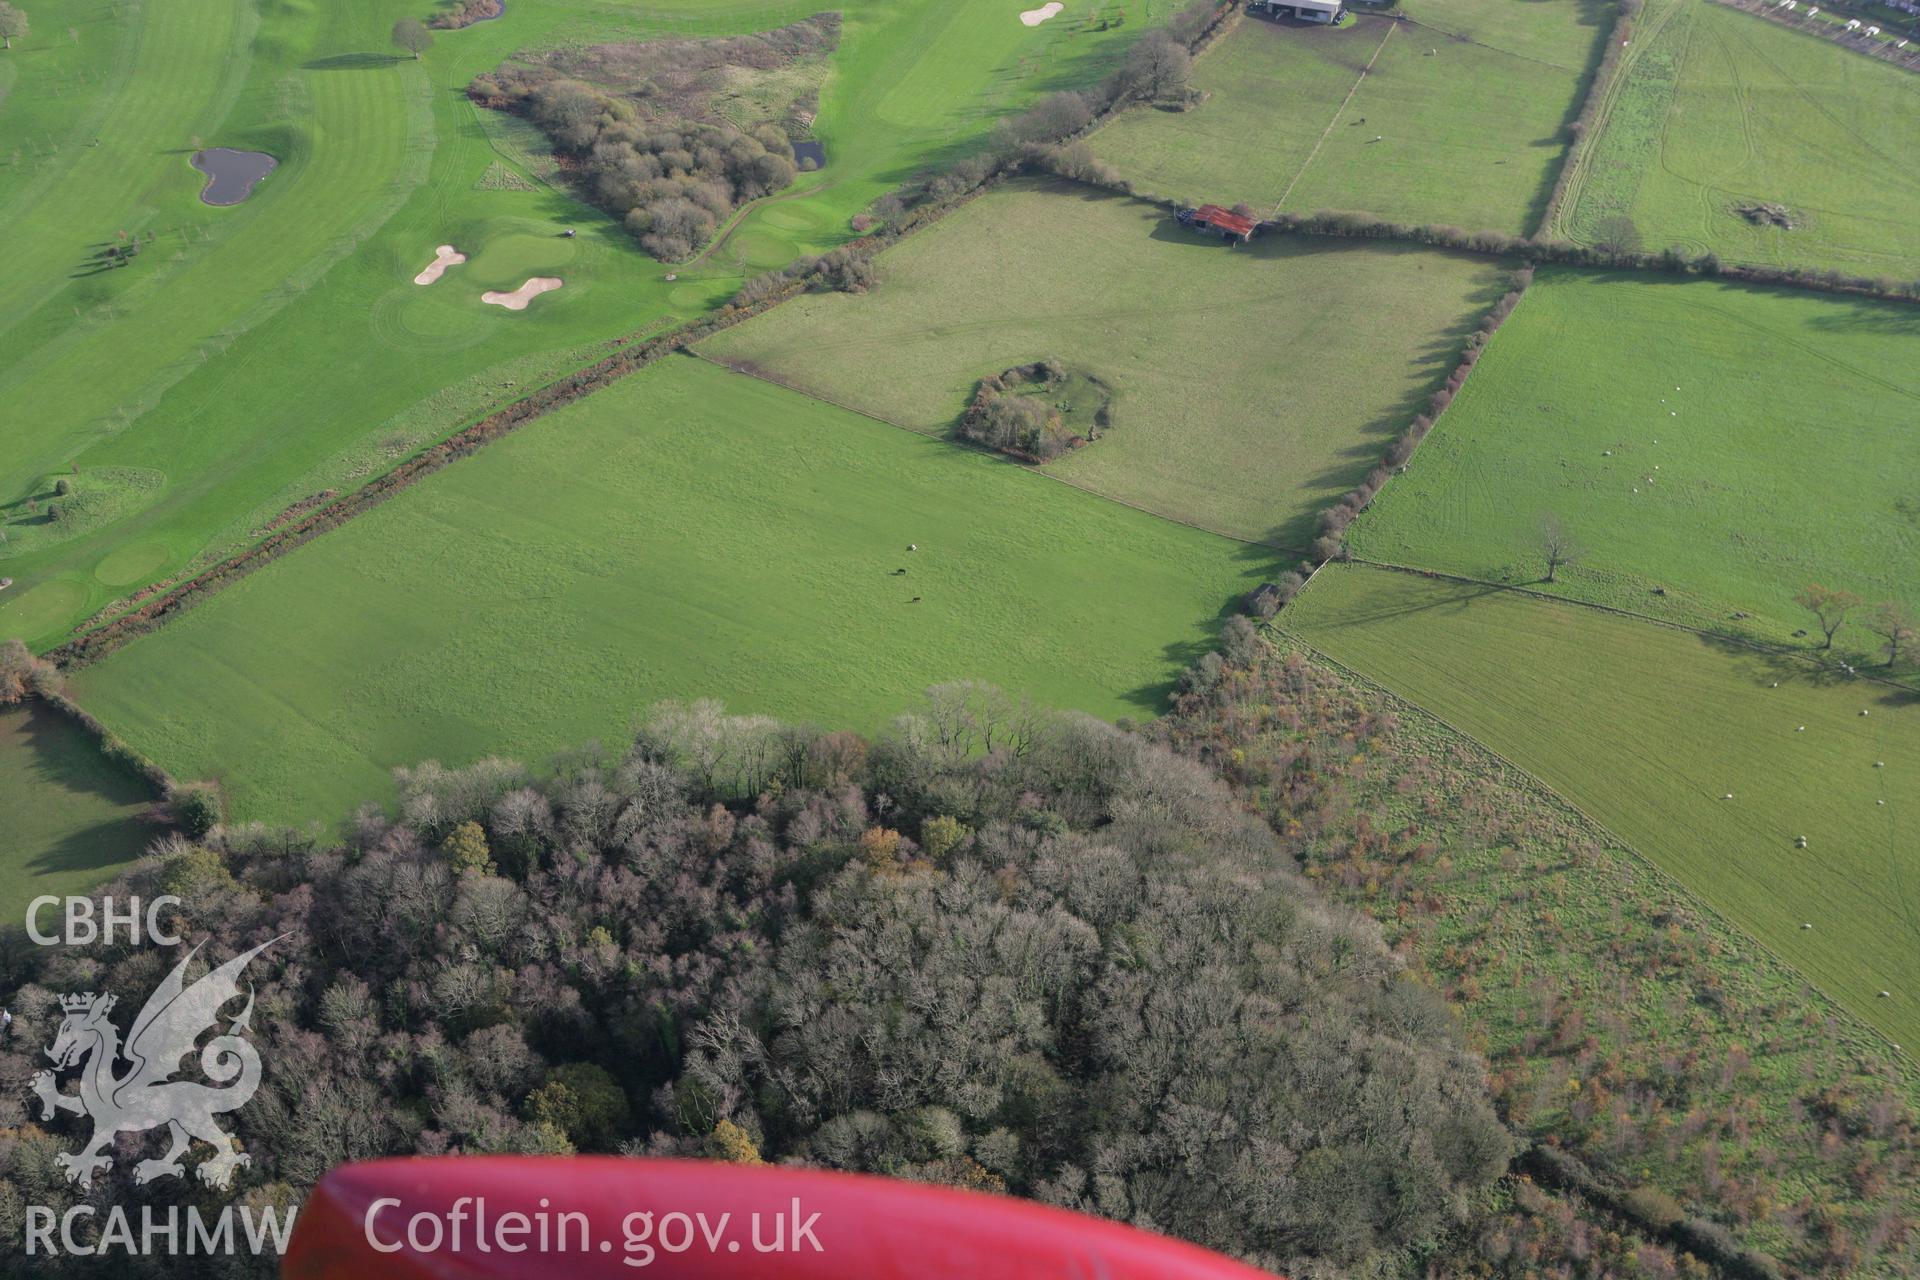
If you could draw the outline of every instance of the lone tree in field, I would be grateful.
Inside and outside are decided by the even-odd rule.
[[[1830,650],[1836,633],[1851,612],[1863,603],[1859,596],[1843,589],[1832,589],[1812,582],[1795,595],[1794,601],[1814,615],[1825,639],[1822,650]]]
[[[1557,514],[1549,513],[1541,518],[1538,535],[1538,551],[1546,563],[1545,582],[1555,583],[1558,569],[1579,559],[1584,553],[1584,549],[1564,528]]]
[[[433,45],[432,32],[418,18],[404,17],[395,23],[392,32],[393,43],[398,47],[411,53],[414,59],[418,60],[423,52]]]
[[[1887,653],[1887,666],[1896,665],[1902,649],[1915,643],[1920,637],[1920,623],[1911,609],[1897,601],[1885,601],[1875,606],[1866,620],[1866,626],[1884,640]]]
[[[27,14],[10,3],[0,0],[0,40],[4,40],[4,47],[10,50],[12,39],[18,37],[24,38],[29,32],[29,23]]]
[[[1623,214],[1602,218],[1596,226],[1595,246],[1607,252],[1618,254],[1636,252],[1642,247],[1641,235],[1635,223]]]

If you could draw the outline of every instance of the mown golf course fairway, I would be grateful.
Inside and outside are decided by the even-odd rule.
[[[30,898],[40,894],[62,895],[87,890],[139,855],[157,832],[138,818],[156,799],[140,779],[105,758],[96,743],[76,725],[51,710],[33,707],[0,710],[0,917],[18,926]]]
[[[1920,606],[1920,502],[1912,461],[1920,410],[1920,368],[1910,356],[1920,336],[1920,312],[1909,306],[1723,283],[1543,269],[1405,472],[1391,481],[1349,534],[1357,556],[1515,584],[1783,642],[1813,621],[1792,599],[1810,581]],[[1586,551],[1549,586],[1537,550],[1540,521],[1551,512]],[[1876,638],[1851,624],[1837,641],[1849,653],[1867,654]]]
[[[1685,631],[1510,591],[1358,566],[1330,565],[1280,618],[1285,628],[1337,661],[1443,718],[1552,786],[1898,1043],[1920,1043],[1920,701],[1876,682],[1825,676],[1798,660],[1715,643]]]
[[[1236,248],[1183,230],[1159,208],[1070,185],[1014,184],[996,189],[881,255],[882,286],[868,294],[806,296],[718,336],[706,345],[715,358],[751,365],[798,387],[928,433],[949,431],[981,377],[1049,355],[1105,379],[1116,388],[1115,425],[1093,444],[1048,466],[1061,477],[1164,515],[1224,533],[1299,548],[1311,541],[1313,514],[1364,476],[1457,357],[1459,340],[1505,287],[1510,271],[1495,261],[1405,247],[1276,236]]]
[[[0,145],[0,403],[33,410],[0,415],[0,521],[53,522],[48,505],[56,479],[97,470],[145,471],[159,478],[112,520],[0,542],[0,632],[48,648],[83,620],[145,586],[248,543],[294,503],[354,487],[501,402],[594,359],[610,340],[693,317],[731,296],[745,275],[851,238],[847,217],[920,168],[975,145],[999,112],[1104,72],[1171,2],[1134,0],[1105,32],[1080,17],[1031,29],[991,0],[852,3],[815,122],[829,161],[786,196],[747,211],[724,243],[698,263],[672,268],[648,259],[618,226],[539,179],[523,125],[478,109],[459,90],[523,46],[767,30],[816,11],[796,2],[671,4],[513,0],[501,19],[443,33],[417,62],[390,46],[394,19],[423,12],[414,0],[333,0],[323,5],[217,0],[106,6],[86,0],[31,5],[34,31],[6,55],[5,143]],[[216,208],[200,202],[205,178],[189,162],[200,146],[267,151],[280,164],[242,203]],[[530,275],[557,275],[566,285],[518,313],[482,304],[482,291],[515,289]],[[470,257],[429,287],[412,281],[443,243]]]
[[[1538,223],[1568,143],[1566,130],[1596,62],[1611,6],[1571,0],[1518,4],[1493,0],[1447,0],[1403,5],[1412,22],[1367,15],[1337,30],[1246,16],[1195,63],[1192,82],[1209,96],[1190,111],[1135,108],[1093,136],[1094,151],[1145,190],[1190,202],[1249,203],[1259,211],[1366,210],[1389,218],[1526,234]]]
[[[1107,717],[1156,713],[1177,671],[1202,653],[1234,597],[1274,572],[1271,555],[1124,508],[991,457],[916,436],[690,357],[676,356],[532,424],[241,582],[73,680],[75,698],[178,777],[221,776],[238,817],[337,821],[355,803],[388,794],[388,769],[432,757],[450,764],[497,752],[529,759],[597,735],[617,746],[637,714],[658,698],[724,697],[730,707],[873,731],[935,681],[974,678]]]
[[[1652,250],[1675,247],[1692,254],[1712,251],[1726,260],[1833,268],[1853,274],[1911,279],[1920,273],[1920,151],[1920,77],[1890,64],[1706,0],[1653,0],[1637,22],[1636,39],[1597,138],[1563,208],[1559,231],[1585,243],[1623,242]],[[1791,230],[1750,222],[1739,207],[1764,203],[1784,205],[1796,224]]]

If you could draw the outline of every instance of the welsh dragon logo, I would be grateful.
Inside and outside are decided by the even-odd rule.
[[[134,1170],[136,1184],[186,1173],[181,1160],[195,1137],[214,1146],[217,1154],[197,1165],[196,1174],[207,1185],[226,1190],[237,1167],[251,1163],[232,1137],[215,1123],[215,1116],[238,1109],[253,1097],[262,1075],[256,1048],[239,1033],[249,1030],[254,995],[249,987],[246,1005],[224,1033],[210,1040],[199,1052],[201,1070],[220,1087],[172,1079],[202,1033],[219,1025],[221,1007],[242,994],[237,979],[251,959],[278,939],[273,939],[228,961],[188,986],[183,975],[201,947],[196,945],[151,995],[132,1025],[124,1046],[109,1015],[117,1002],[113,995],[89,993],[62,996],[64,1018],[48,1055],[57,1066],[35,1073],[30,1086],[41,1100],[43,1121],[64,1110],[93,1120],[92,1136],[80,1152],[56,1155],[70,1181],[88,1190],[94,1174],[113,1165],[107,1151],[117,1134],[168,1127],[171,1146],[160,1158],[139,1161]],[[59,1092],[57,1073],[79,1067],[78,1093]]]

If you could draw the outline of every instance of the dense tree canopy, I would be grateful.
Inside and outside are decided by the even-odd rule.
[[[219,829],[195,845],[176,840],[112,891],[177,892],[213,958],[287,933],[252,969],[265,1084],[238,1119],[254,1196],[287,1195],[339,1161],[389,1152],[618,1150],[810,1162],[1030,1195],[1164,1230],[1305,1274],[1401,1254],[1456,1222],[1509,1158],[1477,1060],[1458,1047],[1446,1012],[1358,916],[1327,905],[1294,872],[1274,839],[1203,767],[1087,717],[1037,714],[986,688],[948,685],[877,740],[803,730],[701,704],[657,708],[626,752],[579,751],[540,779],[510,762],[402,770],[398,819],[366,809],[339,845],[262,829]],[[149,991],[175,953],[125,947],[14,949],[4,957],[16,1031],[0,1069],[30,1075],[27,1057],[50,1040],[62,991]],[[69,1194],[47,1158],[63,1141],[12,1097],[0,1102],[0,1219]],[[126,1138],[114,1178],[138,1158]]]
[[[469,95],[486,105],[523,114],[543,130],[589,199],[619,216],[648,252],[670,262],[688,257],[710,237],[719,222],[741,204],[782,190],[797,174],[790,138],[811,119],[814,100],[806,93],[766,118],[730,117],[715,99],[715,86],[749,83],[802,63],[824,72],[824,55],[838,43],[838,15],[824,14],[773,31],[740,37],[661,40],[564,48],[520,56],[470,84]]]

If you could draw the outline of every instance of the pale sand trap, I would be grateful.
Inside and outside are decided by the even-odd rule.
[[[1039,8],[1022,12],[1020,18],[1023,24],[1029,27],[1035,27],[1053,17],[1063,10],[1064,4],[1056,0],[1050,2]]]
[[[528,279],[520,288],[509,293],[490,291],[483,293],[482,302],[498,305],[514,311],[524,310],[536,295],[563,287],[563,280],[555,277],[534,277]]]
[[[459,252],[451,245],[440,245],[436,250],[436,259],[414,278],[414,284],[423,286],[432,284],[440,278],[448,266],[461,264],[467,261],[467,256]]]

